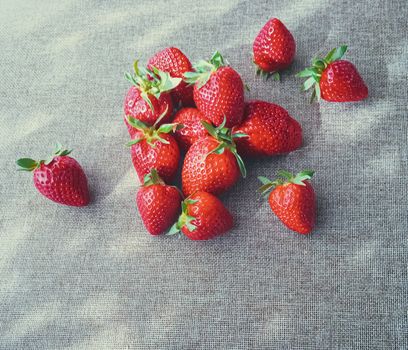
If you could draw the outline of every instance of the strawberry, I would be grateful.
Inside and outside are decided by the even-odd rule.
[[[224,127],[225,119],[220,126],[216,128],[202,120],[202,123],[210,135],[206,137],[202,138],[192,145],[186,154],[182,170],[182,187],[183,191],[186,196],[190,195],[198,191],[203,191],[215,194],[219,194],[229,189],[235,184],[239,177],[240,170],[244,178],[246,175],[246,170],[243,162],[236,149],[234,138],[242,137],[245,135],[237,134],[232,135],[230,129]]]
[[[368,95],[368,89],[354,65],[350,62],[345,60],[341,60],[348,47],[344,45],[330,51],[325,58],[321,59],[315,58],[312,62],[312,67],[309,67],[297,74],[298,77],[308,77],[303,86],[304,91],[314,87],[311,100],[312,102],[316,97],[331,102],[350,102],[364,100]]]
[[[168,92],[175,88],[181,82],[181,78],[172,78],[168,73],[157,70],[158,69],[150,70],[138,66],[138,61],[134,62],[134,74],[125,73],[125,78],[133,84],[126,96],[124,104],[124,111],[126,116],[130,116],[143,122],[149,125],[154,124],[161,115],[166,111],[165,115],[161,118],[161,123],[169,122],[173,112],[173,106],[170,94]]]
[[[226,118],[226,126],[231,127],[240,123],[243,117],[244,103],[244,87],[240,75],[232,68],[226,65],[221,55],[217,50],[208,62],[202,60],[193,65],[195,72],[188,72],[184,74],[185,81],[189,83],[194,83],[194,100],[197,107],[203,115],[211,121],[214,125],[218,126],[223,122],[223,118]]]
[[[288,67],[292,62],[294,58],[296,50],[296,44],[293,36],[290,32],[280,20],[276,18],[271,18],[263,27],[256,37],[253,44],[253,60],[257,67],[257,74],[267,78],[271,75],[277,80],[279,80],[279,74],[278,72]]]
[[[169,47],[157,53],[148,60],[148,68],[151,69],[154,67],[164,72],[169,73],[171,77],[182,78],[184,73],[192,71],[192,66],[190,61],[180,49],[173,47]],[[185,107],[190,106],[194,106],[193,95],[193,87],[182,81],[171,91],[171,95],[176,106],[181,105]]]
[[[172,182],[177,171],[180,158],[180,152],[176,140],[169,133],[176,130],[180,127],[176,124],[163,124],[158,127],[156,123],[151,127],[132,117],[128,117],[128,123],[134,128],[131,132],[132,140],[126,145],[131,146],[131,155],[133,164],[139,177],[140,181],[144,180],[145,175],[149,174],[152,168],[156,169],[160,177],[167,182]],[[157,123],[161,122],[161,117],[158,118]]]
[[[236,143],[238,151],[241,155],[261,156],[271,156],[290,152],[300,147],[302,142],[302,129],[299,123],[289,115],[285,109],[278,105],[258,100],[246,102],[244,114],[245,118],[242,124],[234,128],[234,132],[246,134],[248,137],[236,139]]]
[[[206,136],[209,134],[204,127],[201,122],[203,120],[210,124],[210,121],[202,115],[202,114],[198,109],[194,108],[181,108],[177,113],[174,118],[173,122],[184,126],[175,132],[175,136],[181,148],[187,151],[190,147],[190,146],[201,138]]]
[[[177,221],[168,233],[170,235],[177,233],[180,231],[190,239],[193,240],[207,240],[223,234],[230,230],[233,226],[233,217],[218,198],[208,192],[199,191],[189,197],[182,202],[182,213]]]
[[[29,158],[22,158],[16,161],[20,168],[19,170],[29,171],[33,171],[33,176],[34,184],[37,189],[42,195],[55,202],[66,205],[80,207],[88,205],[90,199],[87,180],[85,173],[79,163],[74,159],[68,156],[73,151],[62,149],[62,145],[58,145],[54,153],[49,159],[37,161]]]
[[[136,201],[139,212],[145,227],[151,235],[158,235],[164,233],[176,220],[180,211],[180,203],[182,199],[181,195],[177,188],[173,186],[166,185],[162,179],[158,175],[157,170],[153,169],[145,176],[143,185],[139,190],[136,196]]]
[[[306,170],[299,173],[295,176],[291,173],[286,171],[281,171],[277,174],[281,177],[273,182],[262,176],[257,178],[264,184],[259,190],[265,195],[269,195],[269,203],[272,210],[283,223],[290,229],[301,234],[309,234],[314,227],[316,214],[316,203],[315,194],[312,186],[309,181],[315,172]]]

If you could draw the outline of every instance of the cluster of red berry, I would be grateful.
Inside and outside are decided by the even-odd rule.
[[[284,154],[299,149],[302,143],[302,127],[280,106],[272,103],[256,100],[244,102],[244,85],[239,74],[230,67],[218,51],[207,61],[201,60],[192,65],[187,57],[177,48],[169,47],[155,54],[148,62],[147,67],[140,67],[137,60],[134,65],[134,73],[125,75],[132,85],[126,96],[124,106],[125,120],[130,136],[131,158],[142,185],[137,194],[137,206],[146,229],[153,235],[183,233],[192,240],[206,240],[225,233],[233,227],[233,217],[216,196],[230,189],[237,181],[240,175],[247,176],[243,158]],[[270,208],[288,228],[302,234],[311,233],[315,222],[316,206],[314,191],[309,181],[314,171],[306,170],[295,175],[286,171],[280,171],[278,180],[272,181],[260,176],[262,194],[269,195]],[[80,165],[72,158],[68,156],[69,152],[59,147],[49,160],[34,161],[28,158],[17,160],[22,170],[34,171],[34,183],[38,190],[49,199],[66,205],[83,206],[88,204],[89,196],[86,177]],[[357,101],[366,98],[368,94],[367,88],[353,64],[341,59],[348,47],[343,46],[333,50],[323,59],[314,59],[311,66],[297,75],[308,78],[303,85],[304,90],[314,87],[312,97],[334,102]],[[254,60],[259,75],[279,79],[279,72],[291,65],[296,51],[296,44],[292,35],[280,20],[273,18],[266,23],[255,39],[253,46]],[[185,153],[181,174],[182,190],[170,185],[174,180],[180,164],[181,152]]]

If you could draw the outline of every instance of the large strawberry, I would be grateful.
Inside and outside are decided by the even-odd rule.
[[[316,203],[315,194],[312,186],[309,181],[315,172],[306,170],[299,173],[295,176],[291,173],[286,171],[281,171],[277,174],[282,178],[272,181],[264,177],[258,177],[263,184],[260,190],[264,196],[269,194],[268,200],[272,210],[283,223],[290,229],[301,234],[307,234],[311,232],[315,224],[316,210]]]
[[[364,100],[368,95],[368,89],[356,68],[350,61],[341,60],[348,47],[344,45],[329,52],[325,58],[321,59],[315,58],[312,62],[312,67],[309,67],[297,74],[298,77],[305,77],[309,78],[303,84],[304,91],[314,87],[311,99],[313,101],[317,96],[317,100],[321,98],[330,102],[350,102]]]
[[[225,121],[216,128],[202,120],[202,122],[209,134],[208,136],[200,139],[192,145],[186,154],[182,170],[182,187],[183,191],[186,196],[190,195],[198,191],[203,191],[215,194],[219,194],[231,188],[238,180],[240,171],[243,177],[247,176],[244,164],[236,149],[234,138],[246,136],[239,133],[232,135],[230,129],[224,127]]]
[[[180,126],[176,124],[163,124],[158,127],[156,123],[151,127],[132,117],[128,117],[128,123],[133,128],[131,132],[132,140],[126,145],[131,146],[131,153],[132,161],[140,180],[143,181],[145,175],[149,174],[152,168],[156,169],[160,177],[169,183],[173,180],[178,168],[180,157],[180,153],[178,145],[175,139],[169,133],[176,130]],[[159,117],[158,122],[161,122]]]
[[[280,20],[276,18],[271,18],[264,26],[255,38],[253,45],[253,56],[254,62],[257,66],[257,75],[261,75],[267,78],[271,75],[277,80],[279,80],[279,74],[278,72],[288,67],[292,62],[294,58],[296,50],[296,44],[293,36],[290,32]]]
[[[300,125],[296,120],[292,118],[286,110],[280,106],[275,104],[257,100],[246,102],[245,113],[244,111],[245,118],[242,124],[234,128],[234,132],[242,133],[247,135],[247,137],[237,139],[236,142],[238,152],[243,155],[260,156],[271,156],[290,152],[300,147],[302,142],[302,129]]]
[[[207,240],[223,234],[230,230],[233,226],[233,217],[218,198],[208,192],[199,191],[189,197],[182,202],[182,213],[177,221],[170,230],[168,234],[174,234],[180,231],[185,235],[192,240]]]
[[[210,124],[210,121],[202,115],[202,113],[196,108],[181,108],[176,114],[174,118],[173,122],[184,126],[175,132],[175,136],[181,148],[187,151],[190,147],[193,144],[201,138],[207,136],[208,133],[201,122],[203,120]]]
[[[173,112],[173,105],[169,92],[177,86],[181,82],[181,78],[173,78],[167,73],[157,69],[151,70],[138,66],[138,61],[134,62],[134,74],[125,73],[125,78],[133,84],[127,93],[124,104],[124,111],[126,116],[130,116],[143,122],[149,125],[154,124],[161,115],[166,111],[165,115],[161,118],[161,123],[169,122]]]
[[[176,187],[167,185],[164,182],[159,176],[156,170],[152,169],[150,173],[145,176],[143,185],[139,190],[136,196],[136,201],[139,212],[145,227],[150,234],[157,235],[164,233],[169,227],[173,225],[179,215],[182,198],[179,191]]]
[[[36,161],[29,158],[24,158],[17,160],[17,164],[20,166],[20,170],[33,171],[33,175],[34,185],[40,193],[49,199],[55,202],[66,205],[79,207],[86,206],[90,200],[86,175],[78,162],[74,159],[68,156],[72,150],[64,150],[61,145],[57,145],[57,149],[51,157],[46,160],[42,160]]]
[[[185,81],[189,83],[195,83],[194,88],[194,100],[197,107],[205,117],[209,119],[214,125],[218,126],[223,122],[224,116],[226,119],[226,126],[231,127],[240,123],[243,117],[244,103],[244,87],[240,75],[232,68],[226,65],[221,55],[218,51],[213,54],[209,62],[202,60],[193,65],[195,72],[188,72],[184,74]]]
[[[169,47],[157,53],[148,60],[148,68],[153,70],[153,66],[162,71],[169,73],[171,77],[182,78],[184,73],[192,71],[192,66],[189,60],[180,49],[173,47]],[[171,95],[175,106],[181,105],[185,107],[190,106],[194,106],[193,93],[193,87],[182,81],[182,82],[171,91]]]

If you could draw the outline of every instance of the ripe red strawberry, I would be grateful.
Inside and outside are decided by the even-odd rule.
[[[276,80],[279,80],[279,74],[278,72],[288,67],[292,62],[294,58],[296,50],[296,44],[293,36],[290,32],[280,20],[276,18],[271,18],[264,26],[255,38],[253,45],[253,52],[254,62],[257,66],[257,75],[261,75],[267,78],[272,74]]]
[[[189,83],[195,83],[194,88],[194,100],[197,107],[203,115],[211,121],[214,125],[218,126],[223,122],[224,116],[226,119],[226,126],[231,127],[240,123],[243,117],[244,103],[244,87],[240,75],[232,68],[226,65],[221,55],[217,50],[213,55],[209,61],[200,61],[193,65],[195,72],[188,72],[184,74],[185,81]]]
[[[149,233],[153,235],[158,235],[164,233],[176,221],[180,211],[180,204],[182,200],[181,194],[176,187],[167,185],[164,182],[158,175],[156,170],[152,169],[150,173],[145,176],[143,185],[139,190],[136,196],[136,201],[138,209],[144,225]]]
[[[225,120],[217,129],[205,122],[202,122],[204,126],[210,135],[206,137],[202,138],[192,145],[186,154],[182,170],[182,185],[183,193],[188,196],[198,191],[203,191],[215,194],[219,194],[231,188],[238,180],[240,170],[244,178],[246,175],[245,165],[236,150],[234,139],[244,135],[238,134],[231,135],[231,130],[224,127]]]
[[[170,121],[173,111],[173,104],[169,92],[177,86],[181,82],[181,78],[172,78],[168,73],[157,70],[158,69],[150,70],[138,66],[138,60],[134,64],[134,74],[125,73],[125,78],[130,81],[133,85],[129,90],[126,96],[124,104],[124,111],[126,116],[130,116],[141,121],[146,124],[153,125],[162,114],[166,111],[165,115],[161,118],[161,123],[165,123]]]
[[[233,217],[218,198],[208,192],[198,191],[182,202],[182,213],[176,223],[171,229],[168,234],[174,234],[180,231],[185,235],[192,240],[207,240],[223,234],[230,230],[233,226]]]
[[[247,135],[247,137],[237,139],[236,142],[238,152],[243,155],[260,156],[271,156],[290,152],[300,147],[302,142],[302,129],[299,123],[289,115],[285,109],[278,105],[257,100],[246,103],[244,114],[245,118],[242,124],[234,128],[234,132],[242,133]]]
[[[131,153],[132,161],[140,180],[143,181],[145,175],[149,174],[152,168],[156,169],[160,177],[164,179],[168,184],[172,181],[177,171],[180,158],[180,153],[178,145],[176,141],[169,133],[176,130],[179,126],[176,124],[162,124],[159,128],[157,125],[149,126],[136,119],[129,117],[127,122],[135,129],[131,132],[133,140],[128,143],[131,148]],[[157,120],[160,122],[160,118]]]
[[[187,151],[190,147],[190,146],[201,138],[206,136],[209,134],[204,127],[201,122],[203,120],[210,124],[210,121],[202,115],[202,114],[198,109],[194,108],[181,108],[177,113],[174,118],[173,122],[184,126],[175,132],[175,137],[179,144],[181,148]]]
[[[20,166],[20,170],[33,171],[33,175],[34,185],[40,193],[49,199],[55,202],[66,205],[80,207],[88,205],[90,200],[86,175],[78,162],[74,159],[68,156],[72,150],[64,150],[61,145],[57,145],[57,149],[49,159],[36,161],[29,158],[24,158],[17,160],[17,164]]]
[[[169,73],[171,77],[182,78],[184,73],[192,71],[192,66],[189,60],[180,49],[173,47],[169,47],[155,54],[148,62],[148,68],[153,70],[153,66],[162,71]],[[182,81],[182,82],[171,91],[171,95],[175,106],[181,105],[185,107],[190,106],[194,106],[193,95],[193,87]]]
[[[303,86],[304,91],[314,87],[312,95],[312,102],[315,97],[323,99],[330,102],[350,102],[364,100],[368,95],[368,89],[354,65],[350,62],[345,60],[341,60],[348,46],[341,46],[330,51],[324,59],[319,59],[315,58],[312,63],[313,65],[297,74],[298,77],[308,77]]]
[[[283,223],[290,229],[301,234],[307,234],[311,232],[315,224],[316,210],[316,203],[315,194],[312,186],[309,181],[315,172],[306,170],[299,173],[295,177],[292,173],[285,171],[281,171],[277,174],[281,177],[273,182],[264,177],[258,177],[263,184],[260,190],[264,196],[270,192],[268,201],[272,210]]]

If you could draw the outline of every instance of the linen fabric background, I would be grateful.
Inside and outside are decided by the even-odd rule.
[[[0,4],[0,115],[1,185],[0,282],[0,349],[407,349],[407,226],[407,3],[403,1],[331,1],[327,0],[263,1],[51,1],[2,0]],[[122,102],[129,85],[123,78],[123,72],[131,69],[133,60],[139,57],[144,63],[153,53],[169,45],[181,48],[193,61],[208,57],[218,48],[251,88],[246,96],[280,104],[303,125],[304,147],[286,156],[247,161],[248,175],[221,199],[234,215],[236,227],[226,236],[204,243],[174,237],[152,237],[147,234],[135,208],[135,195],[139,184],[131,163],[129,150],[123,146],[129,137],[122,120]],[[33,186],[31,174],[16,172],[15,159],[25,156],[40,158],[48,155],[56,141],[74,149],[73,155],[87,172],[93,198],[91,206],[82,209],[60,206],[41,197]],[[267,203],[257,196],[258,174],[273,177],[279,168],[297,171],[310,167],[317,172],[313,181],[318,199],[318,218],[315,232],[308,238],[288,231],[272,214]],[[359,104],[309,104],[309,98],[298,90],[302,81],[293,75],[311,62],[312,58],[344,43],[350,46],[345,58],[354,62],[369,87],[369,98]],[[258,31],[270,17],[279,17],[296,37],[297,53],[293,66],[282,74],[282,83],[255,78],[251,57],[251,44]]]

